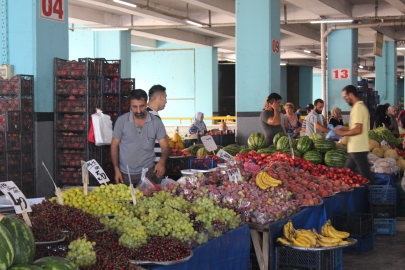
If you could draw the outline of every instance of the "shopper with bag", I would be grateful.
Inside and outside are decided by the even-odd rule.
[[[128,164],[132,183],[136,184],[140,181],[143,168],[148,168],[146,175],[153,183],[160,183],[161,178],[165,172],[165,163],[169,155],[170,149],[166,137],[166,132],[162,120],[146,111],[148,95],[144,90],[138,89],[130,92],[129,98],[131,107],[130,112],[119,117],[116,122],[113,133],[113,138],[111,144],[111,156],[115,171],[115,179],[116,183],[124,183],[130,185],[129,181],[127,169]],[[158,140],[161,150],[161,158],[155,166],[155,158],[156,156],[154,152],[155,140]]]
[[[370,150],[369,145],[368,129],[370,122],[369,112],[367,108],[359,98],[356,87],[349,85],[342,90],[343,99],[352,107],[350,115],[349,127],[336,126],[333,131],[338,136],[349,136],[347,148],[348,155],[344,167],[353,170],[357,169],[363,177],[369,180],[371,185],[375,185],[374,177],[371,172],[368,160],[368,154]]]

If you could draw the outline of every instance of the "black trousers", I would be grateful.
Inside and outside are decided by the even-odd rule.
[[[346,162],[344,166],[345,168],[349,168],[353,171],[357,169],[363,178],[367,178],[370,182],[370,185],[375,185],[375,183],[374,178],[370,169],[370,165],[369,165],[367,156],[369,152],[356,152],[352,153],[348,153]]]
[[[154,171],[154,166],[147,171],[145,176],[149,178],[150,180],[156,184],[160,184],[161,180],[161,178],[156,176],[156,174]],[[141,179],[141,175],[143,174],[138,174],[136,175],[131,175],[131,181],[134,185],[135,188]],[[121,172],[122,174],[123,180],[125,184],[129,186],[130,184],[128,176],[128,174],[126,173]]]

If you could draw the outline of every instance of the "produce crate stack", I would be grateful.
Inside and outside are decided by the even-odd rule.
[[[111,147],[108,145],[102,147],[102,161],[101,165],[108,178],[111,180],[109,181],[114,181],[115,173],[114,168],[112,163],[111,154]]]
[[[358,82],[358,91],[360,99],[362,100],[369,110],[370,116],[370,125],[374,125],[373,124],[375,119],[374,118],[376,110],[377,107],[380,102],[380,98],[378,94],[378,91],[374,91],[373,88],[369,87],[368,84],[368,80],[364,79],[363,80]],[[373,126],[369,127],[373,130]]]
[[[235,130],[227,130],[225,131],[209,132],[205,132],[205,134],[203,135],[198,134],[198,142],[202,144],[201,137],[207,135],[211,135],[211,136],[217,145],[221,145],[221,146],[225,147],[232,144],[235,144]]]
[[[345,231],[350,233],[350,238],[357,239],[357,244],[353,246],[349,247],[343,249],[343,252],[361,254],[367,251],[374,249],[374,225],[373,227],[374,220],[372,214],[364,213],[348,213],[342,216],[339,215],[334,216],[334,226],[337,230],[341,231]]]
[[[396,189],[389,186],[385,186],[377,185],[376,186],[370,185],[368,187],[369,195],[368,199],[370,207],[370,213],[373,214],[374,220],[374,232],[377,234],[388,234],[392,235],[396,234]]]
[[[55,84],[54,107],[55,117],[54,121],[55,165],[55,179],[59,185],[82,185],[81,166],[81,160],[87,161],[93,159],[101,163],[101,147],[97,147],[92,143],[88,141],[89,125],[91,114],[95,113],[97,108],[101,108],[102,102],[101,88],[102,89],[101,65],[98,60],[89,58],[81,58],[77,61],[71,61],[55,58],[54,68],[55,76]],[[94,185],[96,181],[94,177],[90,176],[90,185]]]
[[[0,182],[7,181],[13,181],[22,191],[27,198],[35,197],[35,190],[34,145],[34,77],[31,75],[17,75],[9,80],[0,80]]]

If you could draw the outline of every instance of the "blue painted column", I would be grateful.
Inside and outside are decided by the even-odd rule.
[[[350,111],[350,106],[346,103],[342,97],[342,89],[347,85],[353,85],[357,87],[357,74],[354,73],[355,68],[357,72],[358,54],[358,29],[346,29],[344,30],[334,30],[328,37],[328,58],[327,87],[328,91],[327,93],[328,101],[327,110],[330,112],[334,107],[338,107],[344,112]],[[347,75],[338,71],[339,79],[334,79],[332,76],[332,72],[336,70],[340,70],[344,69],[348,70],[347,79],[343,78]],[[313,97],[317,99],[322,97]]]
[[[259,132],[263,133],[259,120],[260,113],[263,108],[266,97],[272,92],[280,93],[280,54],[272,54],[272,39],[276,39],[280,42],[280,0],[264,1],[236,0],[236,105],[237,127],[237,139],[239,144],[246,144],[248,136],[255,132]]]
[[[378,93],[380,97],[380,104],[390,103],[390,104],[395,106],[398,102],[397,91],[397,57],[396,42],[384,42],[383,47],[383,52],[382,57],[376,56],[375,71],[375,89]]]

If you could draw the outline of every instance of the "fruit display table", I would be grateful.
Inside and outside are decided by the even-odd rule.
[[[244,225],[221,236],[212,240],[205,244],[193,249],[193,257],[189,260],[180,264],[169,266],[164,266],[144,267],[153,270],[191,270],[189,269],[198,270],[207,270],[205,269],[218,270],[228,269],[237,270],[245,270],[249,268],[250,256],[250,234],[248,225]]]

